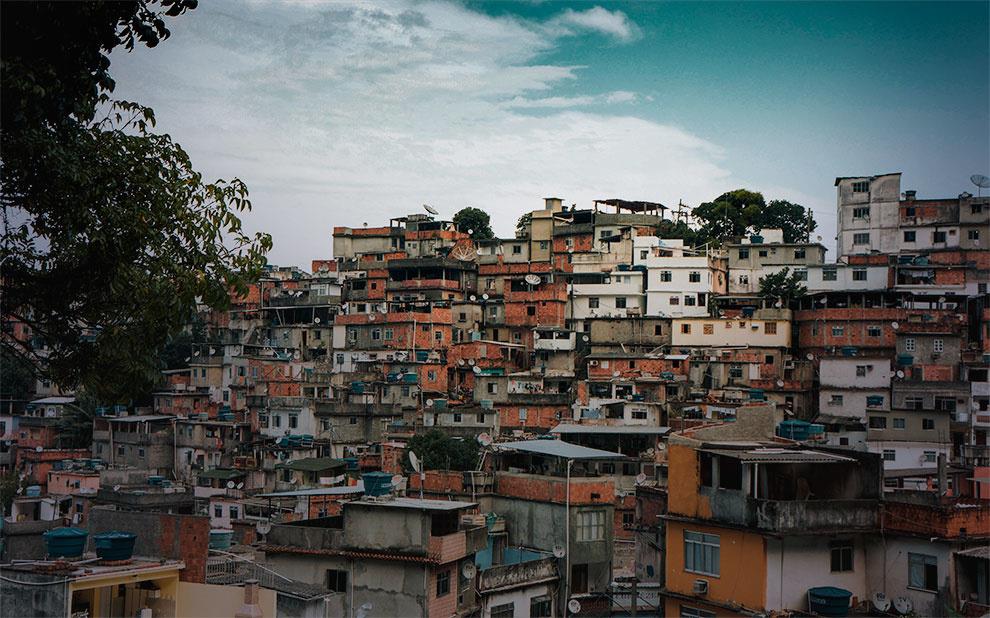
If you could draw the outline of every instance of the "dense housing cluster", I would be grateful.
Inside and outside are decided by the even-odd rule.
[[[203,334],[182,368],[168,370],[151,409],[101,408],[94,420],[91,449],[58,449],[57,419],[76,400],[46,384],[26,407],[10,401],[0,415],[0,464],[23,474],[30,490],[16,497],[3,525],[3,560],[45,558],[41,533],[65,526],[137,533],[139,554],[163,560],[121,590],[87,572],[16,567],[14,578],[74,582],[44,603],[64,603],[67,615],[115,602],[132,609],[150,603],[161,616],[180,615],[190,585],[248,585],[254,604],[283,616],[395,615],[564,616],[641,612],[698,618],[719,615],[840,615],[850,611],[980,616],[990,610],[987,584],[990,531],[990,295],[990,198],[969,195],[930,200],[900,189],[900,174],[836,179],[838,228],[836,260],[820,242],[784,243],[782,230],[760,230],[717,246],[692,247],[656,232],[668,209],[661,204],[608,199],[583,210],[552,197],[525,218],[516,238],[481,240],[428,212],[398,217],[382,227],[334,228],[332,259],[314,260],[309,270],[273,267],[225,312],[202,311]],[[409,458],[407,445],[436,429],[455,440],[437,443],[480,450],[477,464],[464,469],[440,452]],[[799,290],[783,295],[761,283],[784,270]],[[4,598],[40,604],[26,583]],[[137,589],[158,591],[151,602]]]

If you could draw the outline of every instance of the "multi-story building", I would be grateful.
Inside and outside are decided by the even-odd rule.
[[[819,243],[784,243],[783,231],[778,229],[766,229],[757,234],[744,239],[739,243],[730,243],[725,246],[728,259],[728,270],[730,274],[727,292],[732,295],[753,295],[759,292],[759,283],[762,278],[787,268],[790,273],[796,273],[803,281],[809,281],[809,271],[812,267],[821,266],[825,258],[826,248]]]

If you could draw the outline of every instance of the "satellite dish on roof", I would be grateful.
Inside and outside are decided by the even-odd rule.
[[[457,361],[459,366],[465,366],[466,364],[466,360],[462,358]]]
[[[238,483],[236,487],[239,491],[240,490],[244,488],[244,483],[242,482],[240,483]]]
[[[779,380],[779,378],[776,382],[776,385],[779,387],[783,387],[785,383],[784,382],[783,380]]]
[[[898,370],[895,375],[899,378],[903,378],[905,376],[905,372],[901,370]]]
[[[474,230],[472,229],[468,229],[467,232],[468,235],[472,235],[474,232]]]
[[[271,521],[258,521],[256,524],[256,530],[259,534],[264,535],[271,531]]]
[[[566,554],[565,548],[561,545],[558,544],[553,547],[552,552],[555,557],[559,559],[564,557]]]
[[[489,299],[489,295],[486,293],[482,294],[482,300],[487,300]]]
[[[614,376],[612,377],[618,377],[622,374],[618,371],[614,371],[612,375]]]
[[[185,362],[189,362],[191,359],[191,357],[186,357],[185,360]]]
[[[528,274],[523,278],[528,284],[532,285],[536,285],[540,284],[541,280],[539,276],[534,274]]]
[[[369,314],[368,319],[370,321],[375,321],[376,317],[374,314]]]
[[[415,452],[409,450],[409,456],[410,464],[415,472],[422,472],[422,466],[420,461]]]
[[[886,614],[889,610],[891,606],[891,600],[881,591],[877,591],[871,597],[871,602],[874,609],[882,614]]]
[[[893,599],[893,604],[895,612],[901,616],[910,614],[913,608],[913,604],[909,598],[902,596]]]
[[[635,481],[637,485],[639,485],[643,483],[647,480],[647,476],[643,473],[641,473],[636,476]]]
[[[198,349],[196,350],[195,350],[193,354],[194,356],[198,356],[200,355],[200,351]]]
[[[434,405],[434,400],[432,399],[427,399],[425,402],[426,406],[431,407]]]
[[[810,352],[806,354],[806,359],[810,361],[814,360],[814,355]]]
[[[321,318],[319,317],[314,317],[314,323],[319,324],[321,323]]]
[[[580,613],[581,609],[581,603],[576,599],[572,599],[568,601],[567,607],[570,613],[575,614]]]
[[[438,215],[439,213],[435,208],[427,204],[423,204],[423,208],[429,213],[433,215]]]
[[[471,580],[475,577],[477,570],[475,564],[472,562],[465,562],[462,567],[461,573],[465,579]]]
[[[471,358],[467,360],[467,361],[469,365],[474,366],[476,363],[475,359]]]
[[[113,491],[118,493],[121,487],[120,485],[114,485],[113,487]]]
[[[209,354],[212,355],[216,353],[216,349],[212,347],[210,347],[209,350]]]
[[[774,307],[776,308],[780,308],[782,305],[781,301],[779,300],[774,303]]]
[[[978,174],[975,174],[970,177],[971,182],[978,187],[978,197],[981,197],[981,188],[990,188],[990,179],[986,176]]]
[[[590,339],[591,338],[587,335],[583,335],[582,338],[583,341],[588,342]]]
[[[482,433],[477,436],[478,443],[482,446],[486,447],[490,445],[493,441],[491,436],[487,433]]]
[[[229,489],[233,489],[237,486],[236,485],[232,480],[226,483],[226,487]]]
[[[297,360],[301,357],[301,355],[299,351],[295,351],[293,354],[293,358]]]
[[[472,295],[474,294],[470,295],[469,300],[473,302],[477,300],[477,299],[476,295]]]
[[[43,446],[40,445],[35,447],[35,451],[39,453],[43,452],[44,450]]]
[[[472,370],[474,374],[478,375],[479,373],[480,375],[481,371],[480,367],[474,366]]]

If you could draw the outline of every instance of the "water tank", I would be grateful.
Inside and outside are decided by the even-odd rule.
[[[761,235],[751,235],[750,240],[751,244],[762,244],[764,241],[764,237]]]
[[[848,615],[850,606],[851,592],[847,590],[835,587],[826,586],[824,587],[817,587],[809,589],[808,594],[809,611],[822,616],[835,617],[844,617]]]
[[[370,472],[362,475],[365,496],[380,496],[388,494],[391,490],[392,475],[385,472]]]
[[[43,534],[44,539],[48,556],[53,558],[60,557],[74,558],[79,557],[83,554],[88,534],[86,531],[76,528],[65,527],[49,530]]]
[[[225,550],[230,548],[232,542],[233,530],[219,529],[211,529],[209,536],[209,548],[216,550]]]
[[[40,497],[41,493],[41,486],[37,485],[33,485],[26,487],[25,493],[26,497]]]
[[[131,558],[136,539],[136,535],[132,533],[120,531],[111,531],[94,535],[94,544],[97,555],[101,560],[110,561],[116,561],[127,560]]]
[[[810,423],[799,420],[785,420],[778,424],[777,431],[777,435],[781,437],[799,441],[804,441],[808,439],[809,435],[809,429]]]

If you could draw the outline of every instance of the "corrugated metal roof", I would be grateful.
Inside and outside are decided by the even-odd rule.
[[[525,452],[534,454],[558,457],[566,459],[626,459],[624,454],[607,451],[571,444],[558,439],[550,440],[538,439],[533,440],[499,443],[492,445],[496,450]]]
[[[439,500],[408,498],[397,497],[392,499],[382,500],[373,500],[363,499],[351,503],[369,506],[379,506],[393,508],[404,508],[424,510],[446,511],[470,508],[477,506],[477,503],[470,502]]]
[[[288,469],[300,471],[307,471],[316,472],[346,467],[346,462],[340,459],[328,458],[305,458],[277,464],[276,469]]]
[[[968,557],[990,560],[990,546],[980,546],[956,552],[956,554]]]
[[[245,476],[245,472],[237,470],[214,468],[216,469],[205,470],[196,475],[201,479],[213,479],[228,480]]]
[[[568,424],[561,424],[551,429],[551,433],[558,434],[601,434],[644,435],[664,435],[670,432],[670,427],[644,426],[617,426],[585,425],[570,423]]]
[[[38,404],[42,405],[49,404],[67,404],[75,402],[75,397],[69,396],[52,396],[31,401],[30,404]]]
[[[854,462],[854,459],[825,452],[808,450],[796,450],[769,448],[764,448],[748,450],[718,449],[705,448],[701,451],[737,459],[747,463],[835,463]]]
[[[359,481],[355,486],[342,486],[300,490],[258,494],[254,497],[267,498],[280,498],[299,497],[360,494],[364,492],[363,482]]]

